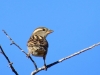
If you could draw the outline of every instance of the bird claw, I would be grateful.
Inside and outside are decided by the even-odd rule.
[[[27,57],[29,58],[30,56],[29,52],[26,56]]]
[[[47,71],[47,67],[45,63],[44,68],[44,70]]]

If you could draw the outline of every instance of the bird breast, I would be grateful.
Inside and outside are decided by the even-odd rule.
[[[30,53],[34,56],[42,57],[46,54],[46,50],[42,47],[37,46],[39,47],[35,46],[32,46],[34,47],[28,47],[29,53]]]

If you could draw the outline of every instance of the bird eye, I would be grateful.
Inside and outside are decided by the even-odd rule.
[[[45,31],[45,29],[43,27],[43,31]]]

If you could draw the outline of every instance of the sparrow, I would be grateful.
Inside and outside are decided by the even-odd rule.
[[[47,35],[53,32],[53,30],[51,30],[45,27],[39,27],[35,29],[29,39],[27,43],[28,49],[28,56],[30,56],[30,54],[37,57],[42,57],[43,58],[45,70],[47,70],[46,63],[45,61],[48,50],[49,45],[47,40],[46,39]]]

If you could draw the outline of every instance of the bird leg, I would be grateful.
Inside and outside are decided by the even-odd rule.
[[[45,56],[43,56],[44,65],[46,72],[47,70],[47,68],[45,60]]]

